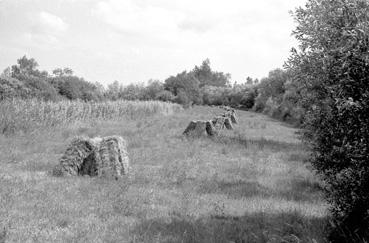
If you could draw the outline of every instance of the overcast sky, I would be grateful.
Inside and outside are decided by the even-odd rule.
[[[288,56],[290,48],[297,45],[290,33],[296,26],[288,11],[304,4],[306,0],[0,0],[0,72],[8,66],[15,64],[17,59],[24,55],[35,58],[40,65],[40,69],[50,71],[57,67],[70,67],[79,75],[90,81],[97,81],[107,84],[117,80],[124,84],[145,82],[151,78],[163,80],[184,70],[190,70],[196,65],[200,65],[203,59],[209,58],[213,70],[227,72],[232,75],[232,81],[245,82],[246,77],[260,78],[266,76],[270,70],[281,67]]]

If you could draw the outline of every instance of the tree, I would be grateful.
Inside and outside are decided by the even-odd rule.
[[[141,84],[131,84],[129,85],[124,87],[120,90],[119,94],[119,98],[127,100],[143,100],[144,98],[145,93],[145,89],[143,85]]]
[[[197,78],[196,79],[192,73],[188,73],[185,71],[181,73],[180,73],[175,76],[172,76],[165,80],[165,84],[164,85],[165,89],[171,92],[176,96],[180,95],[181,99],[176,99],[180,102],[192,102],[196,104],[200,104],[202,103],[202,99],[199,86],[200,83]]]
[[[225,74],[221,72],[213,72],[210,66],[210,61],[211,60],[207,59],[203,61],[201,66],[200,67],[196,66],[191,72],[197,80],[198,79],[200,83],[199,86],[202,87],[206,85],[216,86],[220,87],[224,87],[229,86],[231,77],[230,74]]]
[[[57,68],[52,71],[53,75],[57,77],[66,76],[72,76],[73,74],[73,70],[69,68],[65,67],[67,68]]]
[[[6,78],[10,78],[11,76],[11,71],[10,67],[6,67],[8,68],[5,68],[0,76],[1,77]]]
[[[23,57],[17,60],[18,65],[14,65],[11,67],[11,71],[12,77],[16,78],[21,75],[23,76],[27,76],[44,77],[44,78],[48,76],[48,73],[45,71],[40,71],[36,68],[39,66],[35,59],[33,58],[28,59],[26,56],[23,56]]]
[[[258,94],[255,101],[254,108],[255,111],[265,111],[266,108],[270,109],[271,107],[267,108],[266,104],[269,99],[269,104],[271,104],[275,107],[282,102],[284,93],[285,92],[285,88],[284,84],[288,81],[288,72],[284,70],[280,69],[276,69],[271,71],[270,70],[268,77],[261,79],[260,83],[258,84],[257,89]]]
[[[164,90],[163,90],[156,94],[156,95],[155,99],[158,100],[162,101],[169,102],[173,101],[175,97],[173,95],[170,91]]]
[[[96,86],[93,84],[84,80],[85,79],[74,76],[61,76],[59,77],[50,78],[49,81],[56,89],[60,95],[72,100],[76,99],[80,99],[85,101],[89,101],[93,100],[96,101],[102,99],[102,95]]]
[[[251,85],[254,83],[252,78],[251,77],[247,77],[246,80],[246,84]]]
[[[163,91],[164,91],[164,87],[163,83],[158,80],[149,80],[148,85],[145,87],[143,97],[146,100],[152,100],[156,99],[157,95]]]
[[[117,100],[119,97],[120,89],[121,91],[122,87],[116,79],[114,82],[108,85],[106,92],[107,97],[112,100]]]
[[[305,8],[298,8],[294,14],[298,26],[293,33],[299,42],[299,51],[294,48],[286,66],[292,71],[292,77],[302,98],[301,103],[307,110],[307,118],[304,126],[306,130],[305,137],[310,143],[313,150],[312,163],[325,182],[327,199],[332,205],[331,210],[334,221],[329,241],[336,242],[369,242],[369,236],[369,101],[369,4],[367,0],[309,0]]]

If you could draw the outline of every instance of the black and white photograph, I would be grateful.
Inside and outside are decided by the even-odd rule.
[[[66,242],[119,243],[369,243],[369,0],[79,0],[0,0],[0,243]]]

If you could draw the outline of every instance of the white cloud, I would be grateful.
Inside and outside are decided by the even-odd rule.
[[[64,32],[68,29],[68,25],[59,17],[48,12],[43,11],[39,13],[38,17],[38,21],[36,21],[35,26],[40,32],[43,32],[53,34],[58,34]]]
[[[142,81],[152,78],[164,79],[168,76],[200,64],[203,59],[210,58],[213,69],[231,73],[234,80],[242,82],[246,76],[259,77],[265,75],[273,68],[281,66],[288,55],[288,49],[295,44],[289,35],[294,27],[292,17],[287,13],[296,6],[301,5],[307,0],[135,0],[15,0],[8,0],[0,3],[5,7],[0,8],[0,46],[17,48],[28,52],[36,58],[43,57],[43,63],[56,66],[61,65],[72,66],[81,71],[81,75],[88,79],[106,81],[119,80],[126,83]],[[11,55],[15,61],[14,54],[9,54],[8,61]],[[49,54],[52,49],[53,55]]]

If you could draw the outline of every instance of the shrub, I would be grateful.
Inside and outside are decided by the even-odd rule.
[[[300,42],[300,51],[294,50],[288,64],[293,73],[295,83],[299,85],[304,101],[304,106],[308,111],[305,124],[305,137],[310,143],[313,149],[312,163],[327,185],[326,190],[327,198],[331,205],[331,211],[333,216],[332,229],[330,235],[330,242],[369,242],[369,111],[369,3],[365,0],[342,0],[338,1],[322,0],[309,0],[305,8],[296,9],[295,16],[298,26],[294,33],[296,37]]]
[[[166,90],[164,90],[160,91],[160,92],[156,94],[155,99],[158,100],[162,101],[169,102],[173,101],[175,97],[174,96],[172,93]]]

